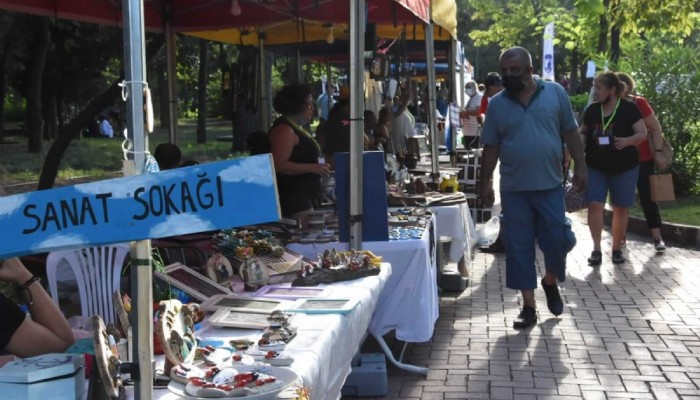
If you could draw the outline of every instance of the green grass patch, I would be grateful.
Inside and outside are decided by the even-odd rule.
[[[88,177],[99,179],[113,176],[121,171],[124,154],[122,148],[122,139],[80,138],[72,141],[62,158],[58,174],[58,179],[70,179]],[[239,157],[244,154],[233,154],[231,150],[232,145],[231,141],[217,141],[217,137],[231,135],[232,130],[230,121],[211,119],[207,121],[207,141],[203,144],[196,143],[196,120],[179,120],[178,131],[179,145],[183,153],[183,160],[192,160],[202,163]],[[37,154],[27,153],[26,137],[7,137],[5,141],[17,143],[0,145],[0,185],[7,185],[37,181],[44,162],[45,155],[51,145],[50,141],[43,142],[43,151]],[[168,142],[169,135],[166,129],[157,128],[149,137],[149,148],[152,153],[158,144]]]
[[[700,226],[700,196],[696,195],[689,195],[691,196],[678,197],[675,202],[666,202],[658,203],[662,217],[662,221],[694,226]],[[629,211],[630,215],[644,219],[643,212],[638,202]]]

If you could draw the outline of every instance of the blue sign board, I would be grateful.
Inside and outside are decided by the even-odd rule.
[[[275,221],[281,217],[278,200],[275,177],[271,156],[266,154],[256,156],[205,164],[148,174],[132,176],[4,197],[0,197],[0,227],[3,238],[0,242],[0,259],[16,256],[68,248],[83,247],[193,233]]]

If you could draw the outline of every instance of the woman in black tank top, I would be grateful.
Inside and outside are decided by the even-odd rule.
[[[284,217],[294,217],[304,211],[312,210],[321,189],[320,177],[329,175],[329,166],[324,163],[319,163],[321,153],[319,145],[311,135],[302,127],[313,118],[314,108],[310,90],[306,85],[294,84],[285,86],[278,92],[273,101],[274,109],[281,115],[274,123],[268,134],[275,167],[278,190],[282,213]]]

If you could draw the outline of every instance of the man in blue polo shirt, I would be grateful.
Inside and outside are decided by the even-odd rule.
[[[566,255],[575,244],[575,239],[565,216],[562,160],[564,142],[575,161],[574,184],[579,191],[583,191],[587,183],[586,166],[576,121],[567,95],[559,84],[534,79],[531,55],[523,47],[514,47],[505,51],[499,59],[505,90],[494,97],[489,104],[481,139],[483,146],[481,180],[479,189],[482,200],[488,205],[492,200],[491,178],[496,162],[500,160],[500,187],[503,210],[503,237],[506,250],[506,287],[522,291],[523,307],[513,325],[516,329],[528,328],[537,322],[536,306],[534,290],[537,286],[537,271],[535,265],[535,240],[545,256],[545,274],[541,282],[546,295],[548,308],[555,316],[563,313],[563,304],[558,289],[558,283],[565,280]]]

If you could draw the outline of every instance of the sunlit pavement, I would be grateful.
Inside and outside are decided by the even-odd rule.
[[[594,269],[586,264],[593,246],[583,212],[574,216],[578,244],[568,256],[568,278],[560,287],[566,310],[558,319],[548,312],[543,289],[537,289],[538,323],[532,329],[520,332],[512,329],[512,321],[521,306],[517,292],[505,288],[505,255],[477,252],[471,266],[471,285],[460,295],[443,294],[434,339],[430,342],[409,347],[407,362],[430,367],[427,377],[389,367],[389,399],[700,399],[700,250],[669,246],[664,255],[656,255],[648,237],[629,235],[626,249],[627,264],[615,265],[611,262],[609,229],[603,233],[603,265]],[[542,255],[538,253],[538,269],[541,275],[544,269]]]

